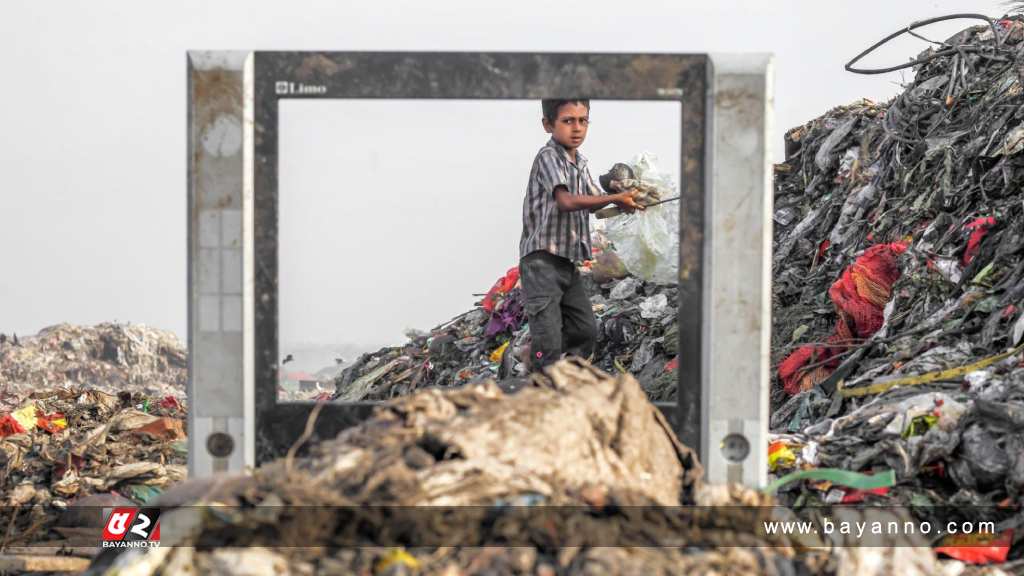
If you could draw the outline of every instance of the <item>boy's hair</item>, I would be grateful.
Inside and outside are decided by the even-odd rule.
[[[553,124],[557,119],[559,110],[563,105],[579,103],[586,107],[589,112],[590,107],[590,103],[589,99],[544,99],[542,102],[543,117]]]

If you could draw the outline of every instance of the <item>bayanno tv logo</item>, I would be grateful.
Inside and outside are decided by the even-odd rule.
[[[160,543],[160,527],[159,520],[160,512],[158,508],[117,507],[104,510],[105,521],[104,526],[102,548],[143,548],[158,547]]]

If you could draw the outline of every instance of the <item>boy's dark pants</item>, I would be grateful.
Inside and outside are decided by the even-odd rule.
[[[533,370],[538,370],[558,360],[563,352],[586,358],[592,354],[597,336],[597,327],[591,303],[585,290],[577,267],[570,260],[542,251],[536,251],[522,258],[520,262],[520,274],[532,341],[531,348],[531,366]]]

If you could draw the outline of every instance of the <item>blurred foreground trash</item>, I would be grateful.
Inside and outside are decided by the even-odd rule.
[[[546,377],[509,396],[492,381],[452,390],[427,389],[387,402],[368,420],[310,449],[309,456],[275,461],[252,473],[216,482],[190,481],[157,500],[178,507],[164,512],[162,548],[98,557],[91,574],[221,573],[226,574],[421,574],[425,575],[627,573],[740,573],[937,574],[942,568],[923,540],[908,536],[899,548],[831,550],[822,539],[769,534],[761,528],[763,520],[791,518],[766,495],[736,486],[707,486],[700,483],[701,467],[630,375],[610,376],[583,363],[562,361],[548,369]],[[902,519],[898,511],[887,511],[887,518]]]

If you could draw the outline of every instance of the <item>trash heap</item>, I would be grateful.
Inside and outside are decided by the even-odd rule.
[[[359,357],[335,379],[335,401],[382,400],[404,395],[428,387],[454,388],[492,378],[508,381],[525,377],[528,371],[529,351],[529,328],[523,308],[522,290],[518,285],[518,268],[512,268],[474,309],[426,333],[409,332],[410,340],[402,346],[388,347]],[[594,364],[611,373],[627,372],[635,376],[653,401],[675,400],[675,359],[677,347],[677,290],[675,286],[644,281],[628,275],[613,251],[607,251],[581,272],[597,317],[599,331]]]
[[[18,419],[27,412],[36,412],[36,425],[25,423],[23,432],[5,435],[0,430],[0,460],[4,472],[0,484],[4,525],[15,527],[4,540],[9,544],[34,544],[60,538],[47,532],[53,523],[55,514],[78,507],[91,508],[112,505],[137,505],[151,499],[171,484],[182,481],[186,475],[185,408],[172,396],[156,403],[138,396],[125,395],[121,398],[97,390],[53,391],[29,398],[15,414]],[[75,535],[73,529],[63,534],[69,538]],[[94,495],[113,496],[98,499]]]
[[[92,327],[61,324],[43,329],[37,335],[18,339],[16,335],[0,334],[0,388],[3,392],[20,396],[42,388],[84,386],[115,394],[128,388],[155,397],[182,396],[187,382],[187,350],[173,333],[136,324],[103,323]]]
[[[14,340],[13,335],[0,344],[0,525],[5,527],[0,536],[4,546],[36,545],[44,541],[65,541],[76,536],[76,529],[95,540],[96,527],[54,526],[55,518],[70,509],[94,510],[102,506],[142,504],[186,476],[185,350],[171,333],[135,325],[102,324],[90,328],[65,324],[45,329],[36,336]]]
[[[994,559],[1005,559],[1011,543],[1021,539],[1019,506],[1024,480],[1024,373],[1020,346],[1024,332],[1024,97],[1022,78],[1024,24],[1019,16],[964,30],[945,42],[960,49],[937,57],[931,48],[920,56],[913,81],[887,105],[865,100],[841,107],[786,133],[786,161],[775,167],[773,326],[773,364],[777,369],[771,428],[776,434],[769,457],[776,475],[796,470],[834,468],[850,471],[895,472],[893,485],[866,493],[825,481],[794,483],[782,499],[790,503],[871,501],[912,505],[919,516],[928,517],[929,506],[960,507],[963,516],[999,520],[1000,544]]]
[[[696,573],[747,574],[884,574],[899,567],[902,574],[936,574],[941,569],[931,551],[913,538],[890,550],[855,548],[832,552],[818,540],[759,533],[761,521],[783,512],[768,496],[737,487],[702,485],[700,465],[630,375],[610,376],[582,363],[563,361],[548,369],[549,387],[528,387],[507,395],[492,381],[451,390],[425,389],[378,407],[371,418],[312,448],[308,456],[276,460],[245,476],[191,481],[164,494],[157,502],[161,507],[161,548],[100,555],[90,568],[90,574],[357,574],[392,575]]]

